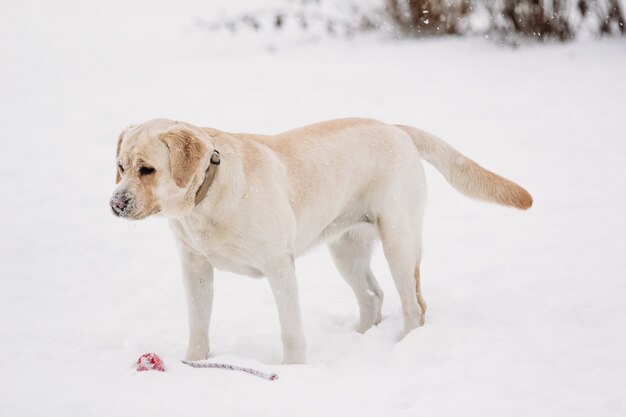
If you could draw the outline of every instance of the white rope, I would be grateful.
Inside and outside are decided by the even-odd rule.
[[[278,375],[274,373],[269,374],[250,368],[242,367],[234,365],[218,363],[207,363],[187,361],[180,361],[189,366],[196,368],[215,368],[233,370],[245,372],[258,377],[266,379],[271,381],[278,380]]]

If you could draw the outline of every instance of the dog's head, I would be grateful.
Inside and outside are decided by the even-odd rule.
[[[204,179],[206,168],[210,162],[209,141],[201,130],[188,124],[161,119],[157,119],[137,126],[131,127],[122,132],[118,140],[116,161],[117,165],[116,188],[110,201],[110,205],[115,215],[130,219],[142,219],[157,212],[169,217],[177,217],[189,214],[195,206],[195,195]]]

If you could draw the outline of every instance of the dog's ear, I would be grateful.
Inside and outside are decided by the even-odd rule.
[[[120,182],[121,178],[118,166],[119,162],[119,157],[122,141],[125,131],[125,130],[120,133],[117,143],[116,158],[116,184]]]
[[[206,156],[207,150],[199,138],[198,138],[191,132],[187,130],[174,130],[162,134],[160,138],[168,147],[170,154],[170,160],[172,175],[175,182],[178,187],[182,188],[188,185],[200,163]]]

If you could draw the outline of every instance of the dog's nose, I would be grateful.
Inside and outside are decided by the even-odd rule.
[[[127,196],[123,194],[119,195],[114,195],[110,202],[110,205],[114,212],[118,215],[122,214],[126,209],[128,206],[129,200],[130,200]]]

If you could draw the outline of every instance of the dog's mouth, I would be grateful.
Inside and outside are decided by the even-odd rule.
[[[143,205],[138,204],[136,200],[126,193],[115,193],[110,201],[110,206],[112,211],[115,216],[125,218],[129,220],[138,220],[146,217],[152,214],[155,210],[146,213],[143,209]]]
[[[118,217],[133,221],[134,220],[141,220],[153,215],[160,214],[161,212],[160,207],[156,207],[150,211],[146,212],[140,211],[142,212],[136,212],[130,209],[120,210],[112,206],[111,209],[113,214]]]
[[[113,214],[117,217],[122,217],[120,213],[121,212],[118,212],[115,208],[111,207],[111,210]]]
[[[151,216],[156,214],[160,214],[160,207],[156,206],[158,207],[156,207],[148,213],[145,217]]]

